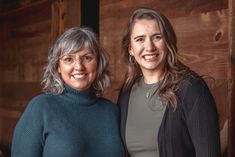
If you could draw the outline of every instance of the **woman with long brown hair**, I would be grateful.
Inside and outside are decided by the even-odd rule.
[[[124,57],[128,68],[122,89],[119,96],[118,102],[121,112],[121,128],[122,138],[126,147],[126,156],[135,157],[220,157],[220,146],[218,116],[214,100],[204,80],[180,61],[177,55],[177,38],[172,26],[167,18],[159,12],[148,8],[139,8],[132,13],[122,42]]]

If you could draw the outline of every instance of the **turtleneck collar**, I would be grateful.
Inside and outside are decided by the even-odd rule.
[[[61,94],[61,96],[68,100],[69,101],[70,101],[79,105],[84,106],[90,106],[94,104],[97,100],[97,98],[94,93],[92,89],[91,88],[87,90],[83,91],[79,91],[72,88],[70,86],[66,84],[64,84],[64,86],[65,90],[63,94]]]

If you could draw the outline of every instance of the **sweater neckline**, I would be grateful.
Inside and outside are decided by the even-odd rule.
[[[61,96],[69,101],[71,101],[71,102],[81,106],[89,106],[94,105],[97,100],[97,97],[95,95],[93,90],[91,89],[93,88],[86,89],[88,90],[80,91],[76,90],[69,86],[70,85],[64,84],[64,89],[65,89],[62,95]]]
[[[151,88],[158,88],[159,85],[160,87],[161,81],[156,82],[154,83],[148,84],[144,82],[144,78],[142,77],[138,79],[140,80],[137,81],[138,86],[139,86],[148,90]]]

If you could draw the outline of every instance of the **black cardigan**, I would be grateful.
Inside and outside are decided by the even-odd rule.
[[[202,78],[193,75],[189,75],[182,81],[177,92],[179,100],[177,107],[175,111],[168,105],[165,112],[158,134],[158,140],[160,155],[160,157],[221,157],[220,149],[219,126],[218,120],[218,116],[215,103],[213,97],[210,92],[206,84]],[[121,127],[120,125],[122,139],[126,147],[125,136],[125,132],[127,115],[129,98],[130,94],[130,90],[128,91],[121,91],[117,102],[120,108],[121,114]],[[126,152],[126,156],[129,156],[128,152]]]

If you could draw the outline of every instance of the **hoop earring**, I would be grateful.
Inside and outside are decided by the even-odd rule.
[[[133,55],[129,55],[129,62],[132,64],[136,64],[136,61]]]

